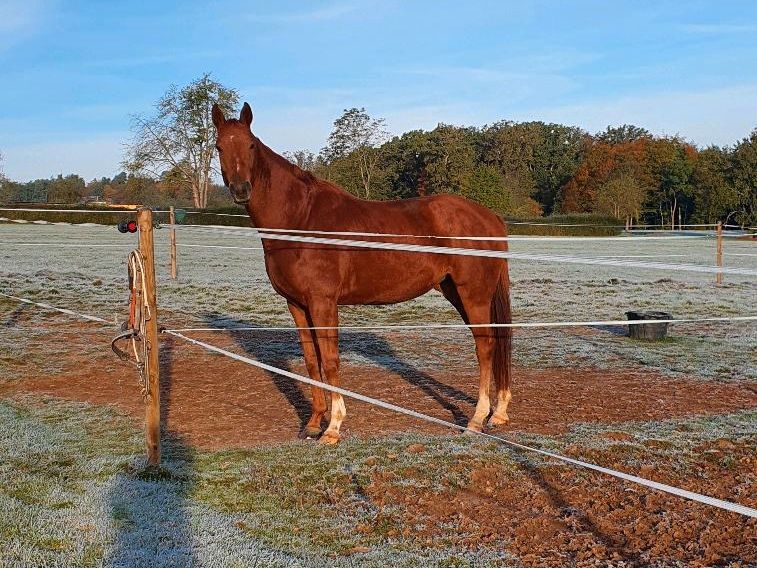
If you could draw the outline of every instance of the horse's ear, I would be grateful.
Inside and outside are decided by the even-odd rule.
[[[253,114],[250,105],[246,102],[245,102],[242,109],[240,113],[240,122],[245,123],[248,127],[251,125],[253,118]]]
[[[212,108],[212,120],[215,127],[218,128],[225,123],[225,117],[223,112],[218,104],[214,104]]]

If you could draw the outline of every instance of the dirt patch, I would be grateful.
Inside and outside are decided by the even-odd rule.
[[[757,524],[752,519],[620,483],[606,476],[586,474],[579,480],[575,470],[567,467],[521,467],[520,474],[492,465],[480,465],[472,470],[467,487],[437,493],[414,486],[410,488],[392,483],[393,473],[377,471],[364,491],[378,507],[404,504],[402,517],[395,524],[414,528],[411,535],[421,544],[429,544],[443,540],[456,547],[467,548],[502,543],[527,566],[667,566],[681,562],[688,566],[754,566],[757,561]],[[755,460],[754,447],[746,443],[732,443],[728,451],[733,465],[724,469],[717,459],[723,456],[718,440],[701,446],[691,467],[696,476],[667,467],[640,466],[635,472],[659,481],[722,498],[735,498],[753,508],[757,503],[753,490]],[[598,463],[644,459],[643,451],[612,446],[604,450],[586,451],[585,458]],[[380,529],[380,524],[364,524],[357,529],[367,536]]]
[[[187,442],[207,450],[293,440],[311,412],[308,386],[185,344],[181,340],[165,337],[162,344],[161,371],[163,413],[167,429],[182,436]],[[694,380],[674,380],[643,371],[620,371],[556,369],[515,369],[510,429],[547,434],[561,433],[577,422],[611,423],[672,418],[701,414],[713,414],[757,407],[757,396],[752,385],[746,382],[717,383]],[[139,418],[144,410],[133,365],[119,363],[99,334],[87,346],[86,358],[71,346],[77,343],[73,335],[60,341],[61,349],[54,351],[64,368],[53,375],[28,368],[27,379],[0,383],[0,395],[22,392],[44,393],[68,399],[114,405]],[[343,387],[463,425],[472,414],[477,390],[477,374],[475,366],[431,372],[407,366],[400,372],[388,366],[346,365],[342,366]],[[344,435],[364,436],[411,430],[438,433],[446,430],[347,399],[348,415],[343,428]],[[306,373],[301,357],[273,352],[265,362],[302,374]],[[244,353],[233,341],[215,334],[210,342]]]
[[[378,512],[372,520],[355,526],[355,531],[368,537],[402,538],[420,548],[449,547],[472,551],[489,548],[514,554],[523,566],[744,566],[757,564],[757,524],[751,519],[626,484],[611,478],[569,467],[537,466],[524,461],[515,468],[481,461],[453,464],[466,480],[457,486],[443,479],[443,490],[413,483],[413,468],[393,468],[394,454],[366,458],[370,470],[359,492]],[[249,446],[295,439],[310,410],[310,394],[304,385],[199,349],[165,337],[160,358],[165,428],[188,443],[207,450]],[[516,369],[514,382],[510,429],[547,434],[563,433],[578,421],[610,424],[720,413],[757,407],[756,387],[747,381],[720,383],[689,379],[674,380],[641,370]],[[35,355],[23,369],[23,379],[0,381],[0,397],[29,392],[118,407],[140,421],[144,410],[133,365],[120,363],[109,351],[109,334],[95,333],[74,334],[63,328],[56,330],[56,343],[32,340],[25,346]],[[686,455],[686,468],[677,460],[657,459],[654,454],[666,443],[657,439],[626,445],[633,438],[619,426],[599,436],[610,444],[597,450],[568,445],[566,454],[666,483],[754,507],[755,452],[753,444],[723,438],[705,442]],[[345,387],[444,419],[463,422],[473,413],[477,386],[475,366],[450,365],[443,372],[387,363],[383,365],[344,364],[342,374]],[[363,437],[410,430],[444,434],[446,430],[349,400],[344,434]],[[259,350],[218,334],[208,341],[301,374],[306,371],[294,341],[258,345]],[[407,453],[423,457],[430,450],[417,442],[406,447]],[[360,554],[369,549],[359,545],[350,552]],[[45,358],[55,359],[53,373]]]

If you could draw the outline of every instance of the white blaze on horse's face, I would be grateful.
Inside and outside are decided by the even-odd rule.
[[[252,135],[250,128],[252,120],[252,112],[250,106],[245,103],[238,120],[234,119],[227,120],[219,107],[214,104],[212,114],[213,122],[217,130],[216,149],[218,150],[222,176],[225,184],[230,190],[233,200],[239,204],[247,204],[250,198],[252,190],[252,170],[253,152],[255,140]]]

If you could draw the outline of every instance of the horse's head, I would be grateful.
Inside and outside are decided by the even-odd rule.
[[[224,184],[229,188],[233,199],[238,204],[247,204],[250,199],[252,188],[253,149],[256,141],[253,136],[250,128],[253,117],[249,104],[245,102],[238,119],[226,119],[220,107],[215,103],[212,109],[212,120],[217,130],[216,147],[219,157]]]

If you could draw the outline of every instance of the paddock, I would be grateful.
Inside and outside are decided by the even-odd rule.
[[[148,501],[161,488],[171,495],[176,522],[186,524],[173,541],[193,544],[187,554],[203,557],[193,545],[224,546],[183,517],[189,509],[234,535],[240,564],[264,553],[284,565],[333,553],[332,563],[372,565],[394,558],[398,564],[425,561],[483,565],[536,564],[545,557],[643,562],[651,555],[681,562],[754,562],[753,520],[512,451],[488,441],[463,439],[443,428],[352,401],[345,442],[334,454],[295,439],[310,401],[308,392],[294,381],[211,354],[164,334],[161,338],[161,374],[164,403],[165,479],[139,478],[141,448],[133,443],[144,409],[134,369],[117,361],[107,348],[114,330],[1,298],[0,367],[4,413],[18,408],[43,422],[97,416],[129,433],[115,447],[121,469],[107,479],[104,519],[90,532],[111,565],[134,560],[126,546],[139,532],[148,550],[154,541],[143,533],[159,526],[152,513],[141,519],[111,493],[113,484]],[[665,342],[631,342],[621,325],[515,330],[515,374],[509,438],[754,508],[754,410],[757,406],[754,321],[676,323]],[[615,321],[628,309],[664,309],[679,318],[738,317],[757,313],[755,277],[728,273],[718,286],[713,274],[514,260],[510,263],[514,319],[523,322]],[[291,327],[286,306],[272,291],[264,271],[259,238],[248,231],[178,230],[179,279],[170,279],[168,229],[155,230],[160,325],[167,328]],[[110,320],[127,314],[124,259],[136,239],[104,226],[0,224],[2,292]],[[472,414],[476,384],[472,341],[465,329],[359,329],[342,335],[344,387],[403,407],[415,399],[417,411],[454,423]],[[707,265],[715,264],[712,238],[649,241],[630,236],[627,240],[512,240],[510,250],[521,253]],[[317,461],[326,485],[304,474],[305,502],[291,505],[324,524],[271,535],[258,525],[275,517],[257,505],[231,506],[241,495],[218,481],[246,485],[259,498],[267,487],[279,507],[293,496],[270,489],[286,475],[275,467],[293,456]],[[301,375],[305,371],[294,331],[260,330],[239,332],[192,331],[192,337]],[[457,315],[438,295],[432,294],[398,306],[341,309],[342,326],[459,323]],[[757,270],[754,243],[728,239],[724,247],[725,266]],[[37,507],[65,543],[71,534],[57,524],[47,495]],[[349,515],[335,528],[327,513],[346,503]],[[26,453],[7,436],[2,442],[23,463]],[[32,547],[39,558],[55,557],[55,547]],[[119,529],[117,520],[121,506],[132,521]],[[310,483],[318,489],[316,503],[308,505]],[[539,514],[529,502],[538,503],[547,514]],[[707,526],[706,538],[690,546]],[[438,497],[460,505],[444,507]],[[482,480],[482,491],[467,488]]]

